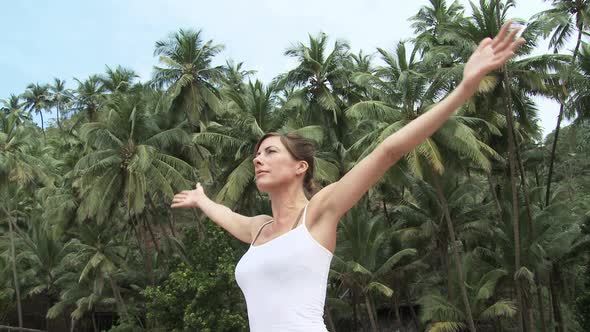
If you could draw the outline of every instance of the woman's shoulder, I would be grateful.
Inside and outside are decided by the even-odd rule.
[[[262,225],[263,225],[269,221],[272,220],[272,216],[266,215],[259,215],[251,217],[250,228],[250,233],[252,237],[255,236],[258,231]]]

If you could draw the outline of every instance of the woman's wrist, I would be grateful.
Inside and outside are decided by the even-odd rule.
[[[456,88],[456,91],[465,101],[473,96],[477,90],[478,87],[481,80],[474,81],[470,81],[462,80]]]

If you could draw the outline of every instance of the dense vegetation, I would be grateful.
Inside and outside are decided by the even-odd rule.
[[[73,90],[62,79],[30,85],[21,95],[11,95],[1,102],[0,128],[0,323],[53,330],[170,331],[247,331],[245,303],[233,276],[235,265],[248,246],[230,237],[198,211],[172,211],[169,206],[172,195],[201,181],[212,198],[245,215],[269,213],[268,197],[258,192],[253,181],[253,145],[266,131],[296,132],[317,142],[316,180],[323,186],[338,179],[382,140],[430,108],[453,89],[461,79],[462,66],[479,41],[498,32],[498,27],[509,18],[513,3],[482,0],[468,8],[441,0],[432,0],[409,20],[416,32],[412,39],[372,53],[352,53],[346,41],[332,42],[322,33],[285,51],[298,65],[270,82],[261,82],[240,63],[212,64],[224,48],[195,30],[181,30],[154,44],[158,61],[150,81],[141,83],[132,69],[107,67],[106,72],[75,80]],[[537,14],[524,33],[527,41],[514,60],[482,81],[477,93],[436,134],[403,158],[341,222],[328,288],[325,316],[330,331],[376,331],[398,327],[403,331],[590,331],[590,146],[590,45],[584,41],[590,31],[589,1],[552,1],[552,9]],[[546,138],[541,135],[534,96],[545,96],[560,103],[557,128]],[[531,56],[542,39],[550,37],[550,48],[543,55]],[[573,50],[562,49],[569,37],[576,44]],[[560,129],[563,119],[572,124]]]

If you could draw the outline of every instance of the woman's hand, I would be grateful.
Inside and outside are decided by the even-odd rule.
[[[489,38],[484,39],[470,57],[464,68],[463,79],[462,83],[474,89],[475,90],[481,80],[490,72],[503,66],[514,54],[518,47],[525,43],[525,39],[521,38],[515,40],[515,36],[523,27],[519,27],[509,32],[509,29],[513,22],[508,20],[503,26],[498,34],[493,39]]]
[[[203,197],[207,197],[206,196],[203,189],[200,183],[197,183],[195,190],[186,190],[179,193],[175,195],[172,201],[171,208],[190,208],[199,207],[199,203]]]

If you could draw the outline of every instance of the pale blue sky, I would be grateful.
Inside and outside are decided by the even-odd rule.
[[[135,70],[143,80],[149,79],[153,67],[158,62],[153,55],[154,43],[180,28],[203,29],[204,37],[226,46],[214,62],[219,65],[229,58],[244,62],[246,69],[256,69],[258,78],[267,82],[280,73],[291,69],[294,63],[283,54],[285,49],[296,42],[305,41],[310,33],[314,35],[321,31],[326,32],[332,40],[343,39],[349,42],[355,54],[360,48],[369,53],[377,47],[392,49],[397,41],[411,37],[412,30],[407,19],[418,11],[428,1],[360,0],[309,0],[189,1],[173,0],[165,1],[143,0],[116,1],[112,0],[91,1],[57,0],[21,0],[4,2],[0,15],[0,99],[6,99],[10,93],[21,94],[29,83],[50,83],[55,76],[66,80],[70,88],[75,87],[74,77],[82,80],[91,74],[103,73],[106,65],[113,67],[120,65]],[[547,9],[549,5],[541,0],[516,0],[517,6],[511,12],[511,16],[526,19],[540,10]],[[547,134],[554,127],[558,105],[542,99],[539,103],[541,122]],[[547,52],[545,46],[538,53]],[[459,0],[466,6],[467,1]]]

